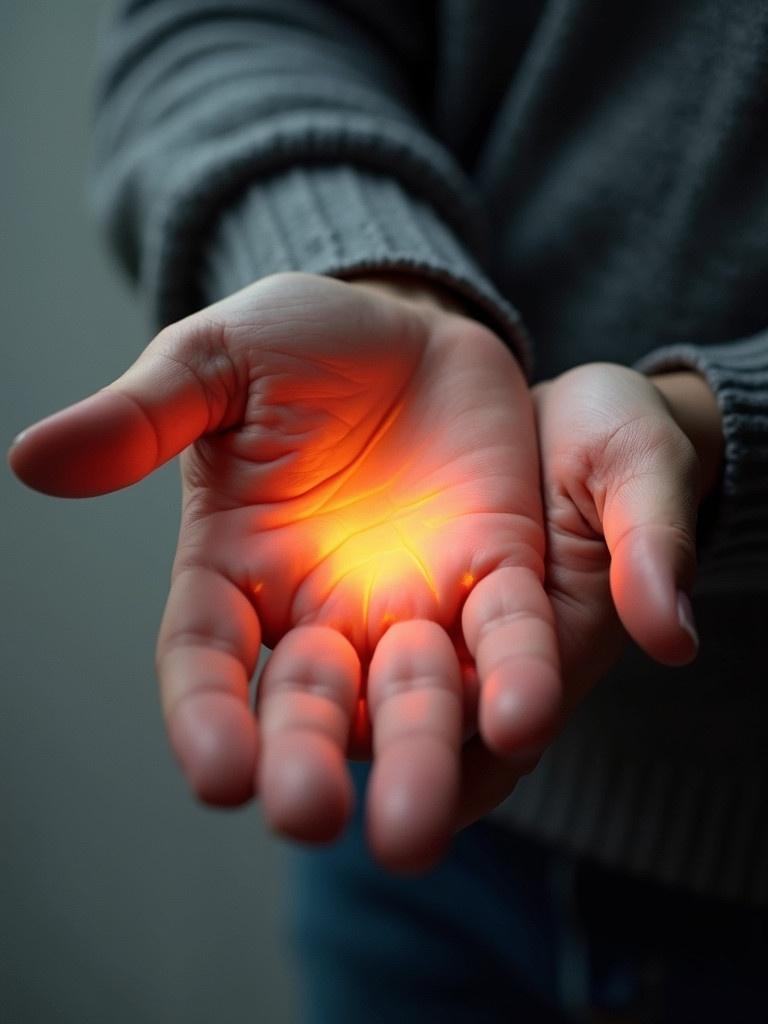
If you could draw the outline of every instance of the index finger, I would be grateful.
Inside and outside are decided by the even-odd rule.
[[[367,697],[372,724],[374,756],[368,790],[367,815],[369,840],[379,860],[392,869],[422,870],[437,861],[452,835],[459,788],[459,770],[463,715],[460,665],[452,643],[442,627],[428,620],[413,620],[393,624],[378,643],[369,669]]]
[[[174,577],[160,630],[156,661],[166,724],[171,745],[194,792],[205,802],[220,805],[242,804],[253,795],[258,745],[257,721],[248,703],[248,687],[260,649],[260,626],[253,606],[235,584],[211,567],[195,565],[182,568]]]

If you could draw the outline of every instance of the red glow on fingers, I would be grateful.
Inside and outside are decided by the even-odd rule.
[[[141,479],[155,468],[157,457],[157,440],[151,424],[136,406],[126,397],[104,390],[29,427],[9,454],[9,462],[15,474],[30,487],[47,494],[62,497],[85,497],[109,492]]]
[[[480,732],[491,749],[502,755],[519,754],[527,749],[540,749],[551,739],[559,724],[563,699],[557,640],[551,605],[539,579],[529,568],[503,567],[482,580],[469,596],[463,608],[463,629],[468,649],[474,655],[481,686],[479,698],[479,720]]]
[[[368,836],[379,862],[394,870],[417,871],[426,869],[441,855],[451,834],[459,788],[459,756],[462,728],[461,676],[459,663],[449,636],[433,621],[414,621],[395,624],[380,641],[370,665],[368,694],[373,724],[375,758],[368,799]]]
[[[351,809],[352,790],[344,755],[348,740],[350,722],[360,695],[360,664],[356,652],[343,636],[327,627],[303,626],[290,631],[279,642],[266,665],[259,685],[258,704],[262,741],[262,754],[259,766],[259,789],[267,820],[275,831],[289,837],[309,842],[326,842],[335,838],[344,826]]]

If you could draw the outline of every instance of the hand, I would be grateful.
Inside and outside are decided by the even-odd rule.
[[[589,363],[534,389],[541,459],[547,536],[547,590],[555,613],[564,681],[563,711],[567,714],[618,659],[628,635],[657,662],[679,666],[695,658],[698,645],[688,593],[694,580],[697,512],[701,498],[716,485],[724,446],[718,405],[704,378],[692,373],[672,373],[650,379],[619,365]],[[463,814],[466,821],[492,808],[509,793],[520,775],[514,764],[479,749],[473,770],[465,774]]]
[[[404,300],[393,284],[354,284],[290,273],[269,278],[162,331],[132,367],[108,388],[30,428],[12,451],[11,464],[20,477],[38,490],[65,496],[92,496],[131,484],[182,451],[183,513],[172,584],[159,638],[157,664],[170,742],[195,793],[210,804],[238,804],[259,790],[267,819],[286,836],[325,842],[339,833],[349,813],[352,795],[345,753],[374,754],[367,804],[369,838],[379,860],[393,868],[421,868],[437,859],[455,827],[463,736],[475,728],[492,748],[502,753],[545,743],[561,695],[552,609],[543,589],[544,540],[533,412],[529,393],[514,358],[490,331],[419,292]],[[258,720],[248,707],[247,691],[262,637],[274,649],[258,687]]]

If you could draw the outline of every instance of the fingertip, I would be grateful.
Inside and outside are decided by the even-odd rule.
[[[29,460],[28,439],[35,429],[35,424],[18,433],[13,439],[6,453],[7,462],[12,472],[23,482],[31,486],[35,486],[27,479],[28,473],[26,466]]]
[[[698,648],[685,633],[676,631],[671,635],[665,635],[656,639],[643,647],[646,653],[656,661],[666,666],[674,668],[683,667],[692,663],[698,655]]]
[[[443,856],[452,836],[460,788],[459,763],[455,753],[448,745],[433,737],[420,736],[412,740],[404,740],[387,750],[375,761],[368,787],[366,825],[368,844],[378,863],[390,871],[401,874],[421,874],[433,867]]]
[[[677,612],[679,624],[688,641],[688,651],[685,664],[694,660],[699,650],[700,642],[691,601],[687,593],[680,589],[677,594]]]
[[[695,564],[686,544],[682,542],[680,532],[665,526],[654,526],[633,530],[617,548],[612,558],[610,573],[611,589],[618,614],[627,631],[640,648],[656,661],[674,667],[686,665],[695,659],[700,645],[693,612],[687,591],[694,574]]]
[[[500,663],[490,672],[483,685],[480,703],[479,730],[489,749],[502,756],[515,755],[519,757],[533,756],[545,748],[555,735],[562,712],[562,687],[559,675],[549,664],[537,659],[514,656]]]
[[[259,768],[259,784],[265,817],[272,830],[286,837],[307,843],[325,844],[336,839],[343,830],[352,811],[354,796],[352,782],[338,746],[328,736],[297,730],[274,739],[265,750]]]
[[[30,428],[24,428],[13,438],[9,447],[8,453],[10,457],[15,447],[23,442],[28,433]]]
[[[248,802],[254,795],[255,768],[258,746],[258,734],[255,720],[242,703],[224,694],[200,694],[181,701],[169,717],[168,728],[171,744],[194,795],[204,804],[219,807],[234,807]]]
[[[157,439],[150,421],[125,397],[106,390],[97,393],[32,425],[18,435],[8,453],[8,460],[13,473],[30,488],[55,497],[74,498],[108,493],[141,479],[156,466],[158,451]]]
[[[693,662],[697,656],[699,648],[698,643],[687,630],[683,628],[676,622],[661,622],[654,628],[645,632],[641,641],[639,633],[637,639],[638,645],[652,658],[661,664],[671,667],[683,667]]]

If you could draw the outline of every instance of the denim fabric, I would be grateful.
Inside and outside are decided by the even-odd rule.
[[[768,947],[765,914],[699,900],[568,858],[488,822],[481,822],[457,835],[447,860],[419,879],[395,877],[378,868],[366,851],[361,810],[366,769],[355,767],[359,808],[342,842],[322,850],[292,850],[289,855],[290,925],[302,983],[305,1024],[432,1024],[491,1024],[613,1020],[668,1024],[757,1024],[768,1021]]]

